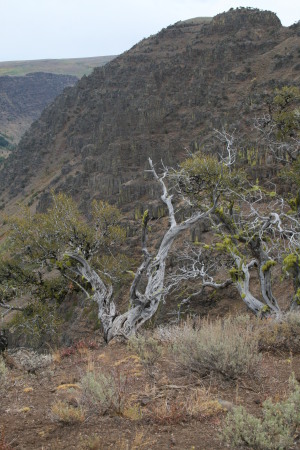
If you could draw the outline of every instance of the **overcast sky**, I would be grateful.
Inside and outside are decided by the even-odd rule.
[[[142,39],[156,33],[161,29],[178,21],[200,16],[209,17],[228,10],[232,7],[247,6],[270,10],[277,14],[283,25],[288,26],[300,20],[300,0],[250,0],[246,1],[224,0],[0,0],[0,61],[99,56],[106,55],[119,54],[128,49]]]

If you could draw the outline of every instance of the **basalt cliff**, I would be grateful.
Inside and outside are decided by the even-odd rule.
[[[64,90],[23,136],[16,151],[3,165],[0,173],[1,207],[7,211],[20,200],[37,205],[40,211],[47,207],[50,189],[63,190],[77,198],[83,209],[94,198],[103,198],[119,204],[124,210],[138,211],[157,197],[157,190],[146,171],[148,156],[167,165],[173,165],[191,151],[210,145],[213,129],[238,129],[242,133],[247,133],[254,116],[262,112],[262,99],[265,93],[286,84],[300,84],[300,23],[284,28],[274,13],[246,8],[241,8],[206,19],[197,18],[175,24],[140,42],[131,49],[79,81],[75,86]]]
[[[26,76],[0,76],[0,134],[3,140],[4,145],[6,140],[8,144],[16,144],[24,133],[30,126],[32,122],[38,118],[45,107],[53,101],[57,95],[61,94],[64,88],[72,86],[78,81],[77,77],[69,75],[60,75],[48,73],[39,72],[27,74]]]

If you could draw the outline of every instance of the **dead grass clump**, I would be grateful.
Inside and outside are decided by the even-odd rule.
[[[133,438],[129,439],[121,438],[116,442],[115,447],[116,449],[121,450],[135,450],[150,449],[153,447],[154,441],[146,436],[143,431],[139,431],[141,432],[136,432],[135,436]]]
[[[220,403],[209,395],[207,390],[198,388],[193,390],[193,391],[184,397],[178,397],[165,399],[157,403],[151,408],[150,417],[154,422],[162,424],[175,424],[181,422],[185,422],[191,419],[204,420],[216,416],[224,411]]]
[[[274,352],[279,351],[284,351],[296,353],[300,351],[300,312],[288,312],[280,322],[272,319],[261,321],[257,324],[259,332],[259,348],[262,350]]]
[[[128,439],[123,437],[119,438],[115,444],[114,448],[118,450],[138,450],[143,449],[147,450],[153,447],[154,441],[146,436],[143,431],[137,431],[133,437]],[[96,434],[92,434],[91,436],[86,436],[81,438],[80,442],[81,446],[80,448],[87,450],[107,450],[107,444],[103,442],[103,440],[100,436]]]
[[[211,374],[223,376],[226,379],[235,379],[244,374],[254,373],[260,360],[260,356],[258,352],[258,335],[254,330],[251,321],[247,318],[241,318],[227,318],[223,320],[219,319],[214,321],[206,320],[201,320],[196,328],[189,322],[173,328],[174,334],[170,329],[169,342],[169,346],[171,353],[179,364],[187,370],[198,373],[201,377]]]
[[[90,436],[86,436],[81,438],[80,442],[81,446],[82,449],[89,450],[104,450],[104,446],[102,443],[102,439],[97,434],[93,434]]]
[[[186,422],[187,418],[183,400],[177,399],[164,399],[155,403],[155,404],[151,409],[150,414],[150,418],[153,422],[158,423],[163,425],[166,424],[176,424],[182,422]]]
[[[198,420],[205,419],[215,416],[223,412],[224,410],[218,400],[212,398],[209,394],[205,389],[194,389],[191,394],[187,396],[185,403],[185,409],[189,417],[193,418],[197,418]]]
[[[81,380],[82,392],[82,403],[90,409],[102,414],[113,414],[122,415],[129,398],[128,393],[128,376],[121,371],[118,366],[112,373],[106,373],[99,371],[88,372]]]
[[[57,401],[59,402],[54,403],[51,409],[51,415],[53,420],[66,425],[72,425],[81,423],[85,420],[84,411],[80,407],[76,408],[62,401]]]
[[[125,405],[122,415],[123,417],[133,421],[137,421],[142,419],[143,416],[140,404],[136,402],[132,401]]]

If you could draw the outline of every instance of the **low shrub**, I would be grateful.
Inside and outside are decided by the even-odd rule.
[[[138,355],[142,363],[147,366],[152,366],[160,357],[162,353],[162,346],[157,339],[155,339],[152,337],[147,337],[141,335],[137,336],[134,336],[129,339],[128,344],[129,349]]]
[[[271,319],[264,321],[260,321],[257,325],[259,333],[259,346],[260,350],[275,352],[278,351],[284,351],[296,353],[300,351],[300,312],[290,312],[285,315],[282,320],[278,321]]]
[[[0,354],[0,384],[2,384],[6,379],[8,370],[5,364],[5,362],[2,356]]]
[[[62,348],[60,351],[60,357],[62,358],[66,358],[76,354],[77,353],[82,354],[86,353],[87,354],[89,350],[94,350],[98,348],[99,347],[96,341],[92,340],[80,340],[71,345],[72,346]]]
[[[89,372],[81,379],[82,393],[82,402],[91,409],[104,414],[111,413],[121,415],[128,400],[128,377],[125,375],[117,368],[113,373],[95,372]]]
[[[255,450],[285,450],[293,448],[297,434],[299,437],[300,417],[300,388],[293,376],[290,380],[291,392],[288,398],[282,402],[274,403],[269,399],[263,403],[262,418],[258,418],[247,412],[244,407],[240,406],[234,409],[234,411],[227,416],[223,433],[223,440],[228,444],[230,448],[249,448]]]
[[[49,354],[39,354],[33,350],[27,349],[18,349],[11,351],[11,355],[16,363],[21,367],[27,371],[33,373],[38,370],[44,368],[48,367],[52,362],[52,356]]]
[[[169,347],[177,362],[189,371],[196,372],[201,376],[210,374],[221,375],[226,379],[235,379],[239,376],[245,374],[254,373],[260,360],[260,356],[258,352],[258,335],[253,329],[250,319],[244,318],[228,318],[223,320],[219,319],[214,321],[205,320],[200,321],[197,326],[188,322],[169,330]]]
[[[8,370],[6,366],[5,362],[2,356],[0,354],[0,397],[2,392],[3,393],[7,387],[8,381]],[[0,450],[1,450],[1,446],[0,445]]]
[[[13,340],[15,346],[29,347],[33,349],[47,348],[49,346],[56,346],[60,340],[62,321],[58,311],[57,305],[52,305],[38,301],[34,301],[25,307],[24,311],[17,313],[10,322],[10,327]]]
[[[52,406],[51,411],[52,419],[65,425],[72,425],[77,424],[83,422],[85,418],[83,410],[80,407],[78,408],[71,406],[62,401],[58,401]]]

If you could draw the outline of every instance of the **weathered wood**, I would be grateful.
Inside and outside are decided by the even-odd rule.
[[[156,313],[157,309],[165,294],[164,285],[165,281],[166,261],[170,250],[175,240],[183,231],[188,229],[197,222],[207,217],[215,209],[216,201],[210,209],[206,211],[198,211],[189,218],[178,224],[175,218],[174,208],[172,202],[172,196],[168,194],[168,191],[164,180],[168,172],[164,172],[162,176],[158,177],[151,160],[149,158],[150,170],[154,177],[160,184],[162,188],[162,194],[161,198],[168,208],[170,226],[163,237],[159,248],[155,257],[151,257],[147,249],[147,228],[148,216],[145,215],[143,221],[142,244],[142,251],[145,258],[136,273],[130,291],[130,309],[122,314],[118,314],[113,297],[112,285],[106,285],[98,274],[90,266],[88,261],[82,256],[75,253],[67,253],[68,256],[77,262],[77,273],[89,282],[93,292],[92,299],[98,303],[98,316],[102,324],[104,331],[104,335],[107,342],[117,336],[123,336],[127,338],[131,335],[136,333],[137,330]],[[145,273],[147,279],[146,288],[142,294],[139,290],[139,286],[141,279]]]

